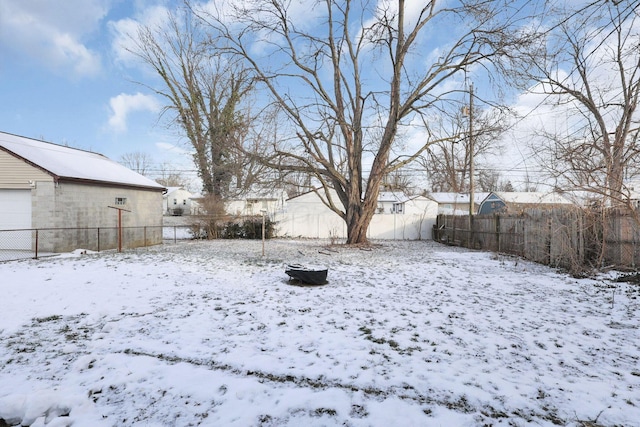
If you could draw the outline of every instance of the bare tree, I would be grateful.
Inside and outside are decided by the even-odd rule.
[[[166,187],[188,187],[186,178],[180,171],[176,171],[171,165],[164,163],[160,168],[156,175],[160,176],[155,181]]]
[[[156,27],[141,27],[135,36],[130,36],[136,46],[128,50],[154,70],[161,79],[163,86],[151,88],[167,101],[163,114],[170,113],[172,122],[185,134],[194,151],[193,159],[202,182],[204,193],[222,201],[235,189],[243,189],[252,183],[245,182],[246,172],[253,172],[247,165],[247,158],[243,155],[242,147],[247,141],[250,125],[248,102],[253,88],[252,74],[237,61],[223,55],[218,51],[211,51],[207,36],[189,12],[178,15],[168,14],[166,22]]]
[[[638,175],[640,115],[637,110],[640,93],[640,7],[637,2],[628,1],[590,2],[578,10],[574,3],[561,2],[561,7],[550,9],[543,28],[534,29],[540,40],[535,49],[522,51],[514,57],[519,65],[517,78],[534,84],[530,91],[545,95],[544,107],[552,111],[546,115],[547,120],[534,138],[533,152],[559,188],[584,190],[600,195],[614,205],[628,202],[629,196],[628,179]]]
[[[407,195],[412,195],[416,193],[417,189],[408,171],[402,170],[396,170],[391,173],[383,178],[382,187],[385,191],[401,192]]]
[[[500,152],[502,147],[499,137],[505,128],[506,111],[499,109],[491,109],[483,112],[478,108],[474,108],[473,156],[471,156],[471,146],[469,136],[469,115],[465,107],[462,111],[458,111],[451,117],[443,115],[438,118],[438,128],[433,132],[439,132],[440,140],[430,146],[420,160],[421,166],[426,170],[431,186],[431,191],[442,192],[465,192],[469,190],[469,178],[470,164],[473,158],[476,173],[474,178],[479,190],[484,191],[496,190],[500,174],[490,169],[490,157]]]
[[[407,2],[403,0],[378,2],[363,0],[332,1],[328,0],[303,2],[304,14],[291,6],[301,6],[287,0],[249,1],[240,2],[216,2],[214,7],[194,9],[220,38],[215,42],[247,62],[279,108],[287,115],[290,135],[295,135],[295,140],[273,146],[273,156],[265,160],[281,168],[311,174],[324,190],[334,189],[339,200],[332,200],[329,190],[323,193],[322,200],[347,223],[347,244],[365,243],[368,226],[376,209],[378,196],[384,177],[414,161],[437,139],[429,130],[429,119],[447,107],[451,92],[442,85],[448,81],[461,77],[465,70],[476,65],[488,67],[503,51],[504,34],[515,24],[510,1],[469,0],[455,5],[445,1],[427,0]],[[425,132],[418,143],[411,146],[403,137],[419,127]],[[429,30],[456,28],[442,33],[437,45],[428,46]]]
[[[152,158],[146,153],[136,151],[134,152],[126,153],[121,156],[119,160],[119,163],[136,172],[142,175],[148,175],[153,164]]]

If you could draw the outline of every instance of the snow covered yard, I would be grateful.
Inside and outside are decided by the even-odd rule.
[[[0,418],[10,425],[83,426],[474,426],[497,425],[640,426],[640,285],[600,279],[574,279],[551,269],[512,258],[442,246],[431,242],[386,242],[371,250],[325,246],[326,241],[268,240],[264,259],[259,241],[215,241],[184,243],[125,252],[77,253],[44,259],[0,263],[0,290],[3,304],[0,319]],[[329,284],[317,288],[289,285],[283,265],[300,261],[329,266]]]

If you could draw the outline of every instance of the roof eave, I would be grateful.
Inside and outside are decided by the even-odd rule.
[[[65,176],[57,177],[54,176],[54,179],[58,182],[63,182],[92,185],[99,186],[115,187],[137,189],[141,189],[145,190],[163,192],[163,193],[167,190],[165,187],[159,186],[158,187],[149,185],[150,186],[136,184],[119,182],[111,181],[93,180],[89,179],[72,177],[63,177]]]
[[[33,167],[38,169],[52,176],[54,180],[54,182],[57,182],[60,178],[59,176],[47,169],[39,165],[20,155],[6,148],[7,147],[0,146],[0,150],[2,150]]]

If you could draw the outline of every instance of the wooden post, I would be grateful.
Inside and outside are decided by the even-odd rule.
[[[128,210],[123,208],[111,206],[107,206],[110,208],[116,209],[118,212],[118,252],[122,252],[122,211],[131,212],[131,210]]]
[[[265,255],[265,215],[266,211],[265,210],[261,210],[262,216],[262,257],[266,256]]]
[[[122,210],[118,209],[118,252],[122,252]]]
[[[500,215],[496,213],[495,218],[495,224],[496,240],[497,252],[500,252],[501,248],[500,241]]]

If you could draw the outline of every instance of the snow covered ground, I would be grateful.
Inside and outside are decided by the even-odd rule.
[[[10,425],[53,426],[468,426],[503,425],[640,426],[640,286],[601,278],[578,280],[545,267],[509,257],[443,246],[430,242],[385,242],[371,250],[327,246],[327,241],[268,240],[264,259],[260,241],[223,241],[189,242],[124,252],[76,253],[41,259],[0,263],[0,386],[0,418]],[[291,285],[283,271],[288,261],[328,265],[329,284],[315,287]]]

